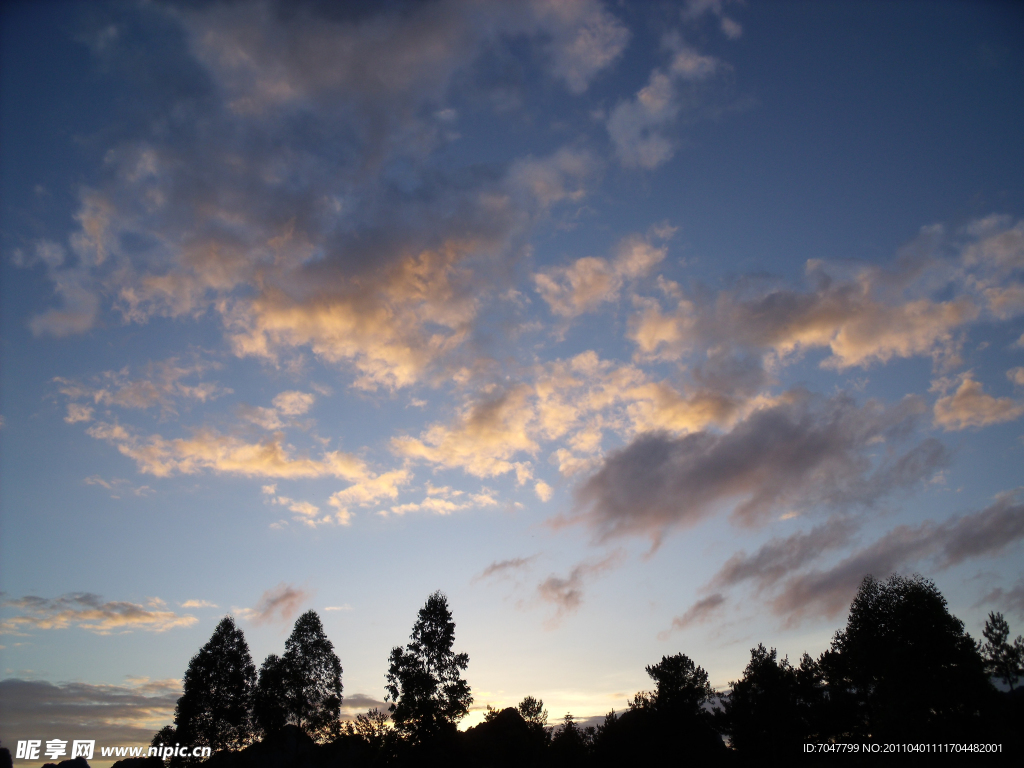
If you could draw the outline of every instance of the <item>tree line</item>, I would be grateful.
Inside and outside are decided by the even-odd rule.
[[[815,761],[803,751],[805,744],[997,743],[1006,755],[1019,751],[1024,698],[1017,684],[1024,673],[1024,639],[1010,640],[1010,628],[1003,614],[990,613],[983,632],[985,643],[975,642],[930,579],[895,575],[882,581],[867,576],[852,603],[846,626],[835,633],[829,648],[816,659],[805,652],[796,664],[761,643],[754,647],[742,676],[723,692],[713,690],[706,671],[681,652],[646,667],[653,689],[636,693],[623,713],[610,712],[600,725],[584,727],[569,713],[554,727],[541,700],[528,695],[516,708],[487,709],[483,723],[460,733],[457,728],[474,701],[464,676],[469,655],[455,652],[455,624],[445,595],[435,591],[420,610],[407,644],[392,649],[386,680],[387,713],[374,709],[347,722],[341,721],[342,667],[315,611],[300,615],[281,655],[270,654],[257,671],[242,633],[228,615],[188,665],[173,722],[155,735],[153,745],[209,745],[214,751],[207,768],[445,765],[450,766],[620,766],[645,761],[677,762],[709,758],[738,763],[776,759]],[[157,758],[121,761],[120,768],[165,765]],[[189,766],[191,758],[174,757],[171,766]],[[1000,692],[992,680],[1010,689]]]

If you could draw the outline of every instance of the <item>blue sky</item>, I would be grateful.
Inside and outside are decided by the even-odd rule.
[[[1024,411],[1023,12],[1011,3],[497,2],[446,0],[426,4],[228,3],[24,3],[4,7],[0,72],[2,336],[0,525],[5,741],[23,738],[46,701],[129,702],[116,727],[99,713],[91,727],[110,741],[140,738],[165,722],[186,663],[227,611],[239,618],[257,660],[279,651],[298,612],[318,609],[343,662],[346,705],[355,712],[382,699],[388,651],[406,638],[418,608],[434,588],[449,594],[478,709],[539,695],[553,714],[601,715],[646,685],[643,666],[680,650],[705,666],[720,689],[741,673],[751,646],[764,642],[791,656],[825,649],[863,575],[916,571],[933,578],[975,636],[990,609],[1024,621],[1021,415]]]

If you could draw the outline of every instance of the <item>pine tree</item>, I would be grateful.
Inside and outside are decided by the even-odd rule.
[[[177,703],[175,714],[175,731],[177,740],[183,743],[210,747],[214,750],[235,749],[245,745],[252,737],[251,713],[255,683],[255,669],[242,631],[236,627],[232,617],[226,616],[217,626],[211,638],[190,661],[183,680],[183,693]]]
[[[468,683],[460,677],[468,665],[468,654],[453,652],[455,626],[445,595],[439,592],[432,593],[419,613],[406,648],[395,647],[391,653],[386,690],[393,721],[397,730],[415,743],[426,743],[455,730],[456,723],[467,714],[473,700]]]
[[[991,675],[1000,679],[1012,690],[1024,671],[1024,640],[1019,634],[1013,643],[1009,642],[1010,626],[1000,612],[990,612],[983,630],[986,643],[979,648],[984,659],[986,671]]]
[[[340,709],[342,701],[342,667],[331,642],[326,636],[320,619],[316,611],[308,611],[297,619],[292,633],[285,645],[285,653],[282,659],[288,710],[288,721],[300,727],[316,740],[324,741],[340,733]]]

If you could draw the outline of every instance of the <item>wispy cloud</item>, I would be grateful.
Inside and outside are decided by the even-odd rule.
[[[1019,491],[1002,494],[988,508],[938,524],[926,522],[916,526],[898,526],[872,544],[853,553],[832,567],[800,574],[788,580],[771,604],[775,613],[786,618],[788,624],[798,624],[804,617],[816,615],[835,616],[847,607],[864,577],[870,574],[880,578],[931,557],[937,568],[951,567],[971,558],[1001,554],[1024,539],[1024,508]]]
[[[537,559],[538,555],[535,554],[528,557],[520,557],[507,559],[493,562],[489,565],[479,574],[473,580],[480,580],[495,577],[504,578],[527,568]]]
[[[171,611],[153,610],[153,607],[162,607],[163,601],[151,600],[149,606],[123,601],[105,601],[98,595],[90,593],[70,593],[54,598],[31,596],[4,600],[0,605],[4,609],[17,609],[21,614],[1,619],[0,632],[18,634],[30,629],[44,630],[63,629],[74,626],[102,635],[135,630],[162,632],[174,628],[191,626],[198,621],[194,616],[177,614]]]
[[[683,630],[697,623],[703,623],[710,620],[712,616],[718,612],[727,601],[722,593],[714,593],[699,600],[682,614],[673,618],[669,629],[659,633],[659,639],[667,639],[673,631]]]
[[[979,606],[983,605],[987,606],[994,605],[1014,614],[1020,619],[1024,621],[1024,580],[1020,580],[1012,587],[1008,589],[997,587],[988,592],[977,604]]]
[[[179,605],[184,608],[217,608],[220,607],[216,604],[206,600],[189,599]]]
[[[287,623],[294,617],[305,602],[312,598],[313,593],[301,588],[282,582],[275,587],[265,591],[255,606],[251,608],[238,608],[233,610],[239,617],[258,625],[269,623]]]
[[[555,628],[565,616],[576,612],[583,601],[585,584],[593,578],[614,568],[623,561],[625,554],[622,550],[616,550],[598,560],[588,560],[575,565],[564,578],[553,574],[538,584],[536,592],[541,601],[552,604],[555,608],[555,613],[545,622],[548,628]]]

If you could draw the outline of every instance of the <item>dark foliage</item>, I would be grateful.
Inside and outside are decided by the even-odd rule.
[[[751,658],[741,679],[731,684],[732,692],[725,698],[720,717],[723,731],[730,736],[731,746],[738,751],[782,760],[798,754],[802,744],[817,733],[817,721],[824,694],[819,666],[805,653],[799,667],[794,669],[786,657],[778,662],[775,648],[769,650],[760,644],[751,650]]]
[[[715,695],[705,670],[683,654],[663,657],[659,663],[645,667],[655,686],[655,690],[636,694],[628,711],[621,716],[609,715],[596,735],[595,750],[598,764],[611,766],[635,762],[672,762],[684,754],[696,759],[708,759],[724,756],[725,748],[720,736],[713,728],[712,715],[706,707]]]
[[[510,707],[496,712],[483,723],[467,730],[464,735],[465,753],[470,764],[499,768],[538,765],[543,761],[547,744],[547,734],[543,727],[538,728],[537,723],[526,720],[518,709]]]
[[[393,717],[373,709],[340,727],[341,667],[315,613],[301,616],[282,656],[270,655],[262,666],[251,709],[264,739],[237,751],[218,751],[204,764],[210,768],[363,768],[444,766],[448,768],[607,768],[634,765],[798,763],[809,765],[862,763],[864,756],[804,755],[804,743],[1000,743],[1008,756],[1024,749],[1019,725],[1024,715],[1024,688],[998,693],[987,679],[990,673],[1013,685],[1021,672],[1014,659],[1022,640],[1009,643],[1009,626],[1001,614],[989,614],[984,645],[975,645],[932,582],[922,578],[894,576],[884,581],[866,578],[852,604],[846,626],[835,634],[831,647],[817,661],[804,653],[797,667],[761,643],[752,649],[749,664],[728,693],[715,694],[705,670],[684,654],[668,655],[645,669],[655,686],[636,694],[624,714],[609,713],[599,727],[583,727],[568,713],[557,728],[549,728],[543,702],[529,695],[516,708],[488,709],[483,722],[461,734],[455,727],[473,701],[463,674],[469,657],[453,650],[455,625],[444,594],[435,592],[420,610],[407,646],[393,649],[386,684]],[[168,726],[154,737],[154,744],[184,742],[181,730]],[[192,662],[219,646],[211,641]],[[946,756],[929,755],[929,763],[942,762]]]
[[[308,611],[296,621],[291,635],[286,642],[283,660],[286,699],[288,711],[288,722],[298,726],[317,741],[325,741],[340,734],[339,721],[342,698],[342,667],[331,642],[326,636],[320,619],[316,611]]]
[[[287,675],[284,660],[275,654],[269,654],[261,666],[254,701],[254,717],[259,731],[265,736],[282,731],[288,720],[287,685]]]
[[[992,676],[999,679],[1013,691],[1020,677],[1024,672],[1024,639],[1019,634],[1012,644],[1008,640],[1010,632],[1008,624],[1002,614],[997,612],[990,612],[982,633],[987,641],[979,649],[982,654],[986,671]]]
[[[392,650],[386,688],[395,727],[402,736],[417,745],[434,744],[454,737],[456,725],[467,713],[473,700],[469,685],[461,676],[468,664],[468,654],[453,652],[455,625],[445,596],[440,592],[434,592],[419,612],[406,648],[396,647]]]
[[[831,707],[832,737],[882,741],[937,741],[956,736],[965,738],[977,730],[982,709],[990,702],[993,690],[984,671],[983,661],[962,622],[948,612],[945,600],[932,582],[919,576],[904,577],[897,574],[882,582],[867,576],[852,603],[846,628],[836,633],[829,651],[822,655],[821,665]]]
[[[255,669],[242,631],[236,627],[232,618],[227,615],[217,626],[211,638],[190,661],[183,680],[183,693],[177,703],[175,714],[175,739],[183,743],[211,747],[214,751],[239,748],[248,743],[252,736],[251,716],[255,683]]]

